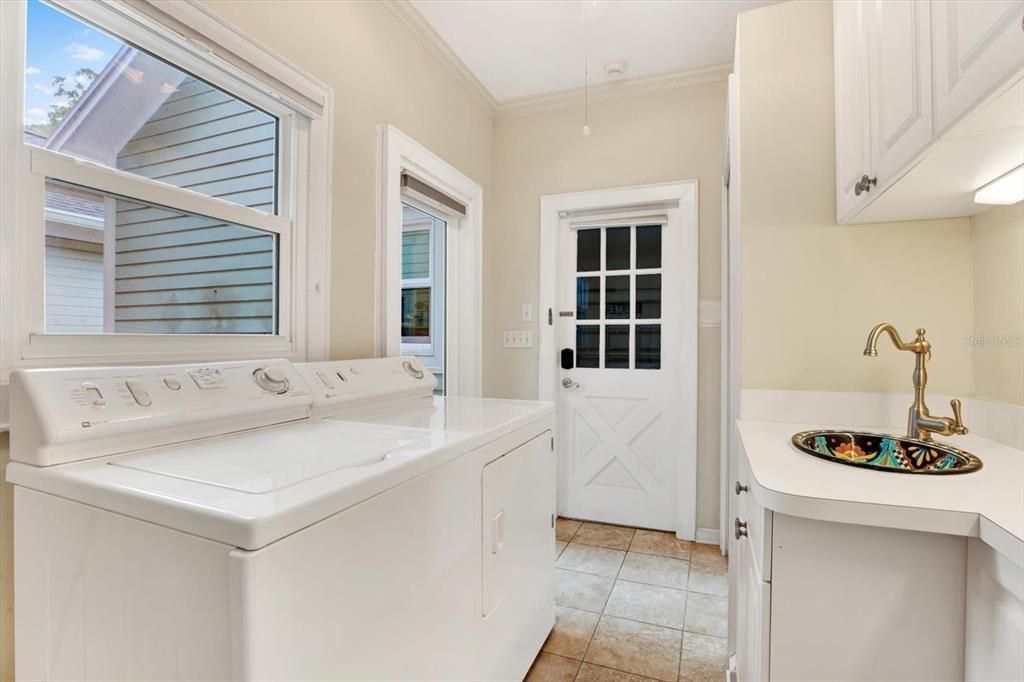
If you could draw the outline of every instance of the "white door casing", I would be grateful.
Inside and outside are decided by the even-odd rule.
[[[482,389],[482,258],[483,190],[477,183],[390,124],[380,124],[377,131],[378,160],[377,205],[377,279],[375,287],[375,353],[379,357],[400,355],[402,200],[401,176],[403,172],[413,176],[462,203],[467,207],[467,217],[449,220],[446,238],[446,256],[445,386],[447,395],[480,396]]]
[[[695,538],[696,452],[697,206],[697,182],[679,183],[542,197],[541,312],[551,309],[551,325],[541,324],[539,389],[540,399],[557,400],[559,411],[559,512],[565,516],[675,531],[680,538]],[[659,229],[644,228],[648,237],[660,231],[660,268],[637,262],[637,226],[655,226]],[[585,229],[587,241],[599,237],[598,270],[577,271],[577,243]],[[637,277],[648,293],[660,288],[660,313],[653,318],[649,299],[638,313]],[[637,357],[638,332],[649,341],[656,328],[660,336],[660,350]],[[575,349],[577,367],[562,371],[558,358],[563,348]],[[577,319],[577,280],[591,298],[580,309],[581,319]],[[621,238],[628,240],[627,264],[606,262],[609,255],[626,254]],[[621,300],[614,297],[628,281],[628,293]],[[625,352],[615,352],[614,341],[625,342]],[[597,353],[588,352],[595,336]],[[607,249],[611,228],[613,249]],[[613,352],[606,354],[611,339]],[[652,286],[660,276],[660,287]]]

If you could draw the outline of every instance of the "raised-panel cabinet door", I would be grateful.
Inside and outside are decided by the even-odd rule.
[[[751,645],[750,633],[748,627],[751,596],[748,576],[753,570],[750,553],[742,544],[741,540],[737,539],[730,542],[730,569],[734,563],[736,567],[736,575],[735,590],[730,590],[730,599],[735,599],[736,628],[736,645],[735,650],[736,672],[738,681],[742,682],[749,679],[749,663],[750,657],[748,652]]]
[[[864,0],[840,0],[833,3],[835,107],[837,222],[844,223],[872,197],[872,192],[856,192],[857,185],[865,174],[873,176],[870,157],[869,94],[869,68],[866,13],[869,3]]]
[[[741,621],[738,625],[737,658],[737,675],[739,682],[767,682],[769,678],[769,633],[770,611],[770,584],[763,581],[753,557],[753,545],[744,537],[738,544],[740,559],[740,585],[741,597],[739,603]]]
[[[933,140],[931,77],[930,3],[926,0],[899,1],[871,0],[868,5],[866,18],[868,22],[871,154],[877,185],[870,190],[874,194],[909,167],[911,163]]]
[[[931,3],[934,63],[933,78],[936,134],[940,134],[975,106],[1010,80],[1018,77],[1024,65],[1024,31],[1021,26],[1024,15],[1024,0],[942,0]]]

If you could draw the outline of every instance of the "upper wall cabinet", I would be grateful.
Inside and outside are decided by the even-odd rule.
[[[970,215],[982,209],[973,204],[973,190],[1024,161],[1024,107],[1015,107],[1010,91],[1021,78],[1024,65],[1024,0],[912,0],[897,2],[882,0],[838,0],[833,3],[835,90],[837,217],[838,223],[890,221]],[[983,109],[994,109],[983,116],[974,116]]]
[[[990,93],[1017,73],[1024,57],[1024,32],[1022,28],[1023,3],[1018,0],[944,0],[932,4],[932,37],[935,57],[933,78],[936,132],[941,134]]]

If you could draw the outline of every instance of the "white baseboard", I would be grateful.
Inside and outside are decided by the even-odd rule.
[[[720,531],[719,529],[703,528],[696,528],[696,542],[704,544],[708,544],[719,545],[721,540]]]

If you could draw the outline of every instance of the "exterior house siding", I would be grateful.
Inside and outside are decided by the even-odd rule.
[[[46,287],[45,292],[45,331],[56,333],[103,333],[104,293],[104,269],[102,252],[48,244],[45,248]]]
[[[277,308],[274,300],[276,261],[275,238],[263,232],[165,208],[120,199],[116,201],[115,331],[131,333],[274,333]],[[116,155],[118,169],[268,212],[275,210],[275,182],[276,122],[272,117],[198,80],[186,78]]]

